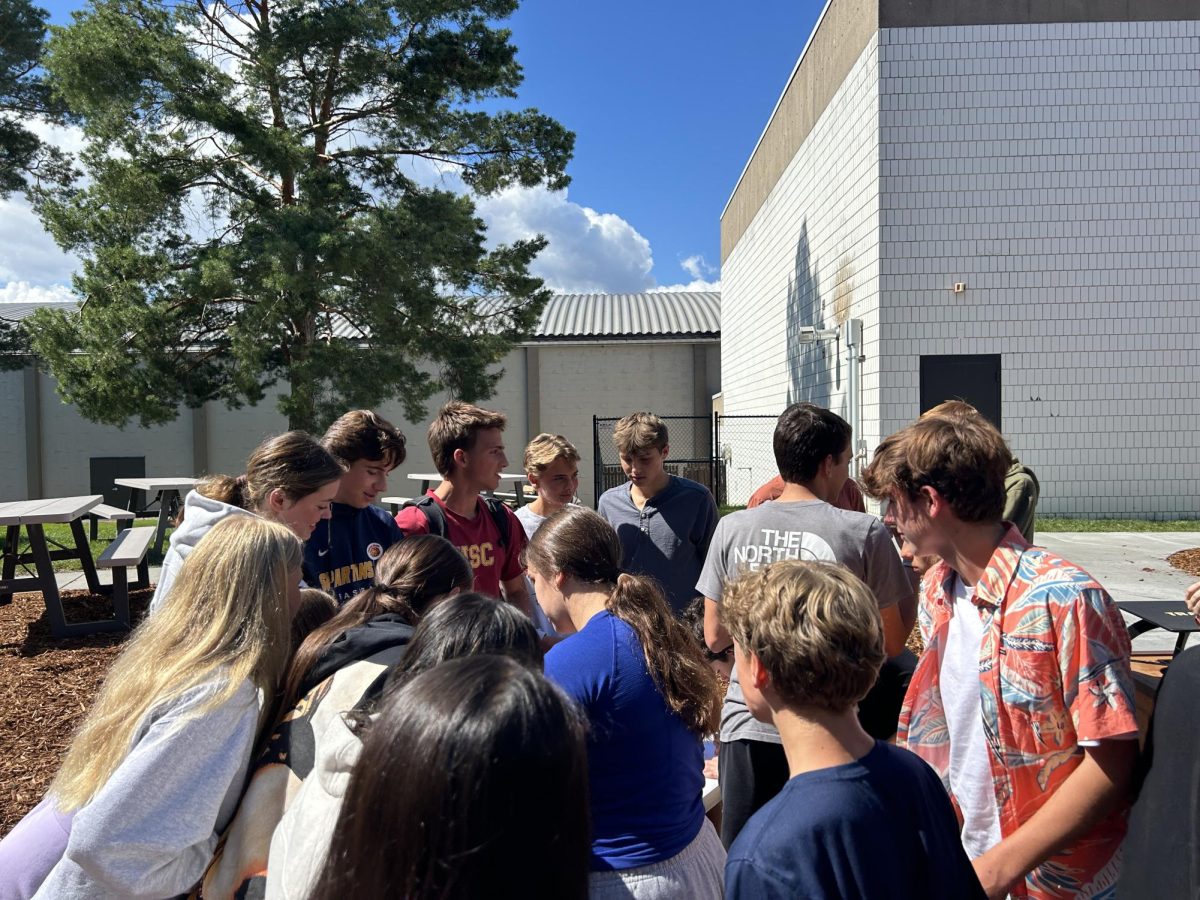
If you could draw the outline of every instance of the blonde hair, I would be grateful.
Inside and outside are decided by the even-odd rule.
[[[561,435],[546,433],[540,433],[532,439],[525,449],[523,463],[526,474],[539,476],[559,459],[577,463],[580,459],[579,453],[571,442]]]
[[[427,437],[432,459],[439,473],[446,477],[454,472],[453,453],[459,449],[469,451],[473,449],[479,431],[492,428],[503,430],[508,422],[504,414],[460,401],[451,401],[444,405],[429,427]]]
[[[773,563],[746,574],[726,586],[720,605],[722,622],[743,651],[757,657],[769,675],[774,690],[787,705],[842,712],[854,706],[874,685],[885,656],[882,622],[877,604],[869,588],[849,570],[836,563],[790,560]]]
[[[668,428],[661,418],[649,412],[637,412],[621,418],[614,427],[614,442],[620,454],[628,455],[653,448],[661,450],[668,445]]]
[[[172,587],[171,600],[138,627],[125,650],[113,664],[96,701],[76,735],[50,790],[63,812],[81,808],[93,799],[130,751],[135,732],[149,711],[200,685],[218,681],[220,689],[191,715],[199,716],[229,700],[248,678],[265,694],[260,728],[267,718],[290,655],[290,613],[287,596],[290,573],[302,565],[301,541],[285,526],[254,516],[229,516],[216,524],[185,560]]]

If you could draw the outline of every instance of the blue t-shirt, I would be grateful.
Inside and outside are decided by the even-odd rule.
[[[749,820],[729,851],[725,871],[727,900],[808,897],[884,900],[960,900],[985,896],[960,841],[958,824],[945,788],[931,768],[910,751],[877,741],[873,749],[856,762],[797,775]]]
[[[707,488],[697,482],[678,476],[671,476],[668,485],[649,499],[640,511],[634,503],[629,482],[603,492],[596,509],[617,532],[622,548],[622,568],[631,574],[651,576],[660,583],[673,610],[680,612],[698,595],[696,588],[719,517],[715,500]]]
[[[589,720],[588,755],[593,839],[591,861],[592,870],[622,870],[657,863],[677,855],[695,838],[705,818],[701,797],[703,785],[703,750],[701,740],[670,710],[649,673],[638,638],[628,624],[604,610],[592,617],[583,629],[554,646],[546,655],[544,672],[583,708]]]
[[[304,579],[311,587],[318,587],[334,596],[339,603],[344,603],[373,583],[376,562],[385,550],[403,538],[403,533],[386,511],[374,506],[359,508],[334,502],[331,506],[332,517],[318,525],[304,547]]]

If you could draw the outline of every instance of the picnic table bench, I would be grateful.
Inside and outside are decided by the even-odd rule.
[[[136,512],[102,503],[89,510],[87,516],[90,521],[90,536],[93,541],[98,540],[98,524],[101,519],[116,522],[116,530],[118,535],[125,529],[129,527],[136,518]]]
[[[148,563],[146,558],[151,543],[157,530],[152,525],[122,530],[96,561],[96,567],[110,569],[112,573],[112,595],[116,621],[126,628],[130,627],[128,567],[135,567],[138,577],[131,587],[138,589],[149,587]]]
[[[1140,620],[1128,626],[1130,640],[1155,628],[1159,628],[1177,635],[1172,658],[1184,649],[1191,634],[1200,630],[1200,625],[1182,600],[1123,600],[1116,603],[1119,609],[1135,617]]]
[[[157,476],[140,478],[118,478],[113,481],[115,485],[129,489],[128,511],[139,515],[156,510],[158,518],[154,543],[154,550],[161,558],[166,529],[173,509],[177,508],[183,494],[192,489],[198,479],[190,477],[174,476]],[[147,497],[154,497],[147,503]]]
[[[15,591],[41,592],[53,636],[59,638],[115,629],[113,620],[67,624],[64,610],[53,567],[54,560],[79,560],[89,591],[96,593],[107,592],[99,583],[88,540],[81,519],[103,501],[102,495],[93,495],[0,503],[0,525],[6,528],[0,577],[0,603],[9,603]],[[44,525],[69,523],[74,546],[61,545],[47,540]],[[26,533],[30,549],[21,552],[19,538],[22,527]],[[35,574],[16,577],[17,566],[27,569],[32,562]]]

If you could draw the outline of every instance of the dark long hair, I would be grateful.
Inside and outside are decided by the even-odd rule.
[[[332,619],[309,634],[294,655],[286,680],[281,710],[289,710],[299,699],[300,687],[313,666],[342,634],[384,613],[396,614],[414,626],[433,602],[455,590],[469,591],[473,585],[473,569],[461,552],[442,536],[421,535],[406,538],[388,548],[376,563],[374,583],[351,599]]]
[[[471,592],[457,595],[438,604],[421,620],[398,663],[384,676],[368,689],[364,698],[349,715],[351,727],[361,735],[369,725],[369,715],[375,710],[375,702],[382,690],[381,704],[414,676],[449,660],[481,655],[506,656],[533,670],[542,671],[544,655],[537,632],[528,617],[508,603],[480,593]]]
[[[416,676],[387,699],[367,736],[347,790],[322,873],[310,897],[314,900],[344,900],[348,897],[398,897],[407,900],[455,900],[492,895],[509,885],[509,893],[549,900],[583,900],[587,895],[590,839],[584,723],[571,702],[544,677],[509,658],[486,655],[446,662]],[[521,867],[531,847],[539,849],[537,864]],[[516,864],[521,888],[511,888]]]
[[[658,583],[651,578],[621,574],[621,545],[615,531],[600,515],[584,507],[567,506],[547,519],[535,533],[524,553],[528,565],[544,575],[561,572],[610,591],[606,609],[631,627],[641,645],[649,671],[668,705],[691,730],[702,736],[716,730],[721,704],[719,687],[715,675],[684,625],[675,618]]]

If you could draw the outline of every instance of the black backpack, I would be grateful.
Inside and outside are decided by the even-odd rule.
[[[448,527],[446,518],[442,508],[432,496],[427,495],[418,500],[405,502],[402,508],[413,507],[420,509],[425,516],[428,523],[428,533],[447,538]],[[493,497],[482,497],[490,515],[497,528],[501,547],[507,548],[510,536],[508,512],[503,502]]]

